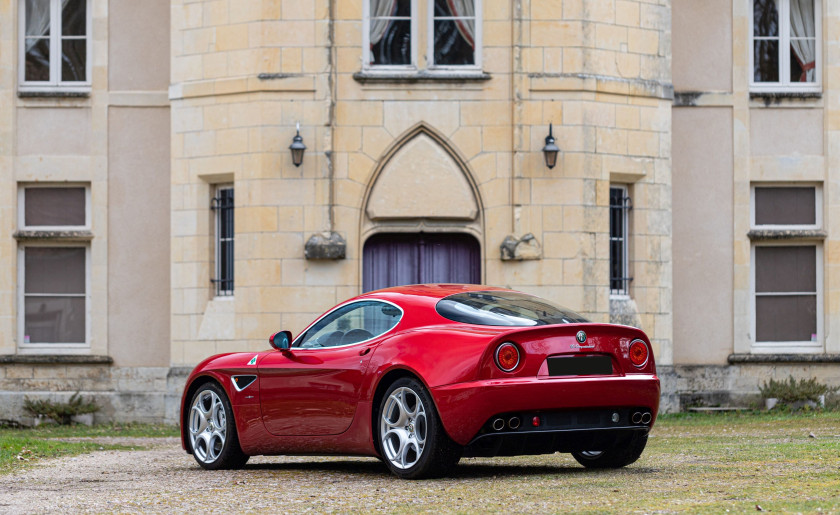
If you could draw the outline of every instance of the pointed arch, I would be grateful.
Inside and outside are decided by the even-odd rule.
[[[436,219],[472,221],[482,225],[483,205],[479,190],[466,161],[445,136],[424,122],[420,122],[409,129],[393,142],[381,157],[368,183],[362,203],[362,217],[369,221],[407,219]],[[399,192],[400,202],[394,202]]]

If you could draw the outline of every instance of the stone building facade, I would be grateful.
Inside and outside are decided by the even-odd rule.
[[[24,395],[80,391],[93,394],[107,406],[106,415],[122,419],[175,420],[179,391],[190,368],[214,352],[265,350],[267,336],[280,328],[297,332],[327,307],[367,289],[401,282],[466,281],[505,286],[534,293],[576,309],[593,320],[638,324],[651,338],[663,382],[663,408],[674,410],[693,402],[743,402],[770,376],[815,376],[840,385],[836,331],[840,318],[840,213],[832,119],[836,82],[838,7],[815,0],[814,35],[754,37],[753,13],[799,0],[450,0],[178,0],[135,3],[113,0],[43,0],[58,14],[69,5],[87,5],[88,74],[83,84],[64,84],[63,71],[49,71],[58,82],[33,86],[25,73],[38,73],[38,44],[48,38],[26,19],[24,6],[39,0],[0,0],[0,179],[6,186],[0,193],[0,337],[0,399],[17,411]],[[87,332],[81,345],[32,345],[25,332],[37,322],[36,292],[26,290],[25,248],[45,244],[85,251]],[[89,224],[52,233],[23,224],[28,185],[81,187],[88,198]],[[795,286],[806,284],[796,330],[809,331],[813,311],[813,338],[783,343],[784,327],[756,338],[755,320],[774,319]],[[753,54],[767,69],[770,50],[794,42],[803,60],[778,51],[777,67],[804,74],[805,86],[789,80],[752,80]],[[812,218],[786,225],[773,218],[772,205],[789,194],[813,207]],[[793,287],[766,282],[793,258]],[[549,132],[559,148],[556,166],[548,168],[544,149]],[[298,134],[306,149],[298,166],[288,148]],[[808,16],[778,18],[798,30]]]
[[[64,400],[78,390],[101,400],[104,417],[161,420],[165,411],[163,397],[170,366],[169,326],[170,177],[169,38],[169,3],[165,1],[113,2],[106,0],[1,0],[0,5],[0,265],[0,419],[18,418],[24,397],[53,396]]]

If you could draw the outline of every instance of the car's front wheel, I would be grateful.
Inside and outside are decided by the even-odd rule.
[[[383,461],[394,474],[403,479],[416,479],[439,476],[444,474],[457,464],[463,450],[450,439],[443,428],[429,393],[420,382],[412,378],[400,378],[388,387],[383,397],[378,410],[377,437]]]
[[[648,438],[648,434],[636,434],[628,441],[623,441],[616,445],[608,449],[599,451],[587,451],[573,452],[572,455],[580,464],[587,468],[619,468],[633,463],[638,460],[645,448]]]
[[[239,443],[231,406],[226,394],[221,387],[214,383],[206,383],[200,387],[192,397],[188,419],[189,442],[191,447],[193,456],[201,467],[212,470],[242,468],[250,457],[242,452]]]

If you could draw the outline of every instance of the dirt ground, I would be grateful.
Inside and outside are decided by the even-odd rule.
[[[382,512],[485,513],[492,512],[547,513],[555,512],[688,513],[761,512],[840,513],[840,420],[833,415],[807,419],[778,420],[750,419],[746,422],[693,424],[677,421],[654,428],[646,451],[637,463],[620,470],[587,471],[566,454],[463,460],[452,477],[425,481],[402,481],[392,477],[378,460],[372,458],[278,457],[253,457],[244,470],[211,472],[200,469],[175,438],[92,438],[97,442],[146,447],[131,451],[104,451],[38,462],[0,477],[0,513],[167,513],[200,512],[333,513]]]

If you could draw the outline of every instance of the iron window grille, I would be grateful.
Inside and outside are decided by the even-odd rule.
[[[634,278],[629,276],[628,241],[629,212],[632,208],[631,198],[627,195],[627,188],[623,186],[612,186],[610,192],[610,295],[629,295],[629,282]]]
[[[215,239],[215,273],[216,277],[211,279],[217,296],[232,296],[234,289],[234,189],[230,187],[221,187],[217,189],[217,196],[211,200],[211,208],[215,213],[216,232]]]

